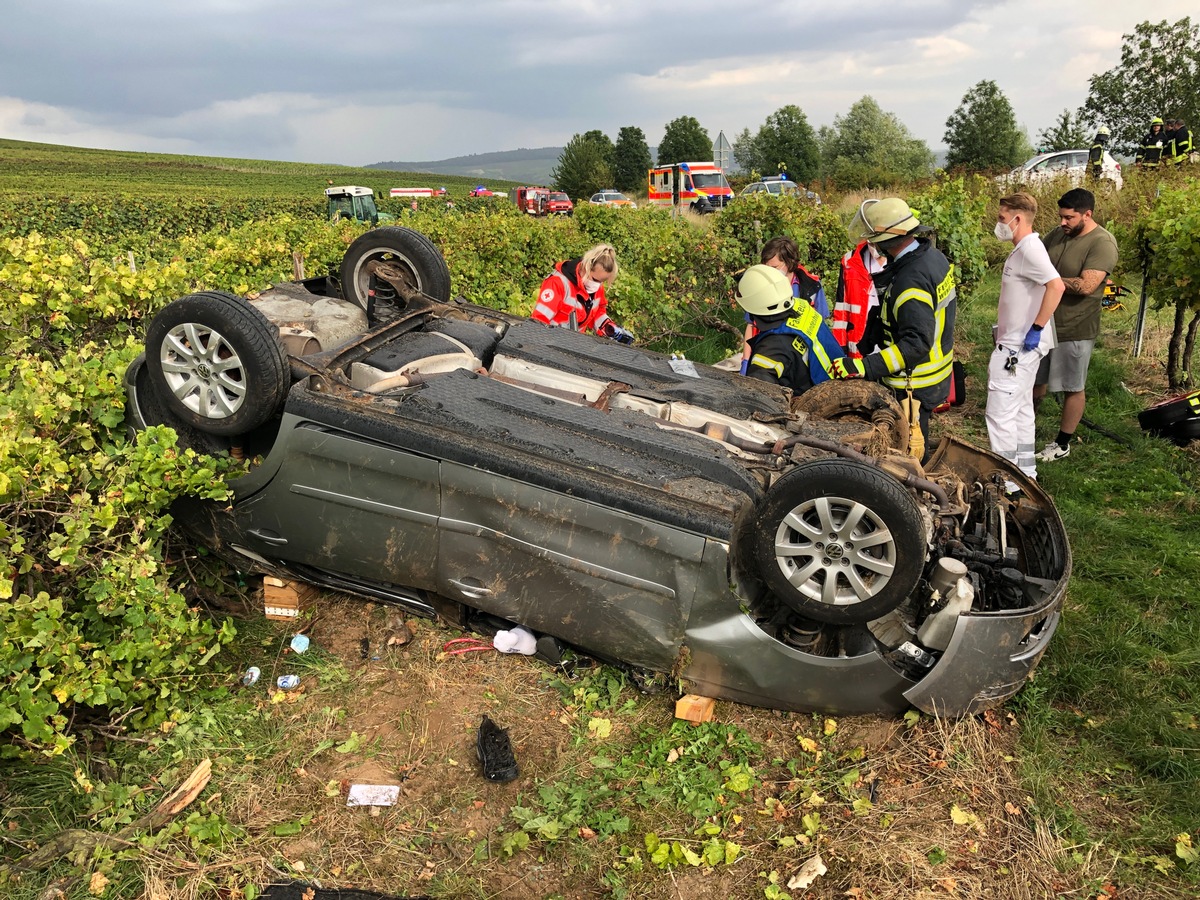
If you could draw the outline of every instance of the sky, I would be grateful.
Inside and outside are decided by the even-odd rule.
[[[667,121],[693,115],[715,140],[722,130],[731,142],[746,127],[755,132],[772,112],[787,104],[799,105],[814,128],[827,125],[868,94],[935,150],[944,145],[945,122],[974,83],[995,80],[1031,137],[1086,99],[1089,76],[1117,65],[1123,36],[1144,20],[1174,22],[1196,12],[1195,0],[1160,0],[1147,9],[1123,0],[895,0],[887,4],[757,0],[663,4],[649,0],[286,0],[7,0],[0,40],[0,138],[97,148],[352,165],[386,161],[421,161],[495,151],[563,145],[575,134],[598,128],[614,139],[622,126],[640,126],[652,147],[660,141]]]

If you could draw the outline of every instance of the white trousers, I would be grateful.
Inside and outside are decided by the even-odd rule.
[[[997,346],[989,361],[986,421],[992,451],[1014,463],[1028,477],[1036,479],[1035,442],[1035,418],[1032,391],[1042,355],[1041,350],[1025,351],[1018,349],[1012,352],[1006,347]],[[1006,362],[1014,353],[1018,363],[1011,371],[1006,368]]]

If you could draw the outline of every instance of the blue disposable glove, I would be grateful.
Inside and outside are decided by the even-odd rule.
[[[865,366],[861,359],[849,357],[843,357],[832,360],[829,372],[832,379],[847,379],[865,377]]]
[[[635,339],[631,333],[620,327],[614,325],[608,335],[612,339],[623,344],[632,344]]]
[[[1036,350],[1039,346],[1043,327],[1035,324],[1030,327],[1023,341],[1022,349],[1027,352]]]

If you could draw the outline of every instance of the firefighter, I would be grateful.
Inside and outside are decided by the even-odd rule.
[[[1170,121],[1164,152],[1164,162],[1175,165],[1179,165],[1189,161],[1193,148],[1193,138],[1191,130],[1187,128],[1182,119],[1177,118]]]
[[[769,265],[757,264],[746,269],[737,283],[736,302],[749,316],[757,332],[749,341],[750,355],[744,374],[752,378],[782,385],[799,394],[816,384],[829,380],[833,360],[843,352],[822,318],[807,302],[794,298],[790,279]]]
[[[1087,169],[1089,176],[1094,180],[1099,181],[1103,176],[1104,155],[1110,136],[1110,129],[1102,124],[1098,129],[1092,145],[1089,150]]]
[[[1135,154],[1135,165],[1141,167],[1149,169],[1158,169],[1163,153],[1165,141],[1162,117],[1155,116],[1151,121],[1149,132],[1143,139]]]
[[[952,266],[928,238],[919,236],[929,231],[902,198],[864,200],[851,227],[888,258],[887,266],[873,277],[879,295],[880,313],[862,343],[880,348],[859,359],[844,357],[834,361],[830,374],[835,378],[864,377],[890,387],[910,413],[915,426],[910,452],[919,458],[925,457],[930,413],[948,398],[953,368],[953,332],[956,313],[956,292]]]
[[[614,281],[618,271],[615,249],[609,244],[598,244],[578,259],[572,259],[556,264],[554,272],[544,280],[541,286],[532,316],[533,320],[575,331],[590,331],[626,344],[633,343],[634,336],[613,322],[606,313],[605,287]]]

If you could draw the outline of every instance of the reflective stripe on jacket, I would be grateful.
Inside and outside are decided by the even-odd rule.
[[[895,259],[875,279],[880,301],[880,320],[883,349],[863,358],[866,377],[896,389],[919,389],[941,384],[951,376],[953,359],[953,331],[956,312],[956,291],[952,264],[926,240],[920,238],[918,248]]]
[[[787,360],[779,358],[761,347],[760,340],[773,335],[792,336],[789,351],[802,357],[806,363],[810,380],[813,385],[830,380],[830,371],[832,360],[843,356],[844,352],[821,315],[807,303],[801,303],[793,310],[794,314],[781,324],[768,330],[763,330],[751,340],[752,355],[750,361],[750,367],[759,367],[774,372],[777,380],[781,380],[788,369]]]
[[[609,321],[606,311],[606,297],[603,285],[591,298],[581,286],[574,283],[564,271],[576,272],[579,260],[569,260],[557,264],[554,272],[543,281],[531,316],[534,320],[576,331],[593,331],[600,335]]]
[[[853,250],[842,257],[831,326],[833,335],[840,345],[848,350],[851,344],[857,345],[864,336],[868,317],[872,279],[863,260],[866,244],[865,240]],[[847,354],[855,358],[861,358],[861,353],[856,348]]]

